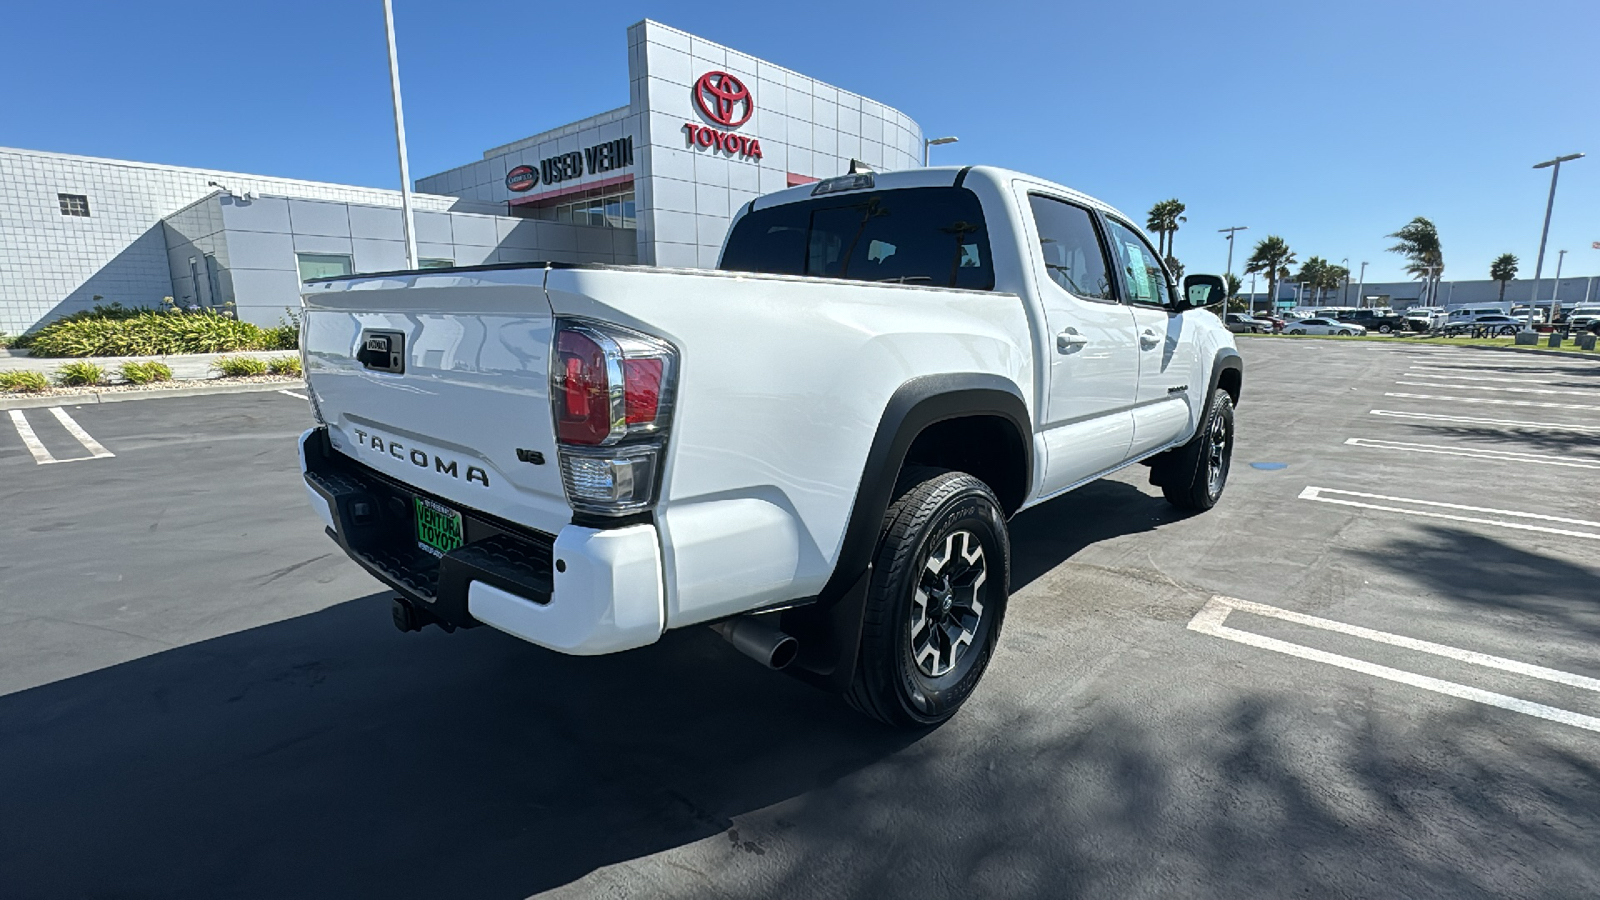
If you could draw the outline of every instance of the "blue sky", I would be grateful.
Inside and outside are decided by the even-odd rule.
[[[1493,255],[1513,251],[1531,278],[1549,177],[1532,163],[1577,150],[1592,156],[1563,167],[1545,274],[1551,276],[1556,248],[1570,249],[1564,275],[1600,274],[1600,111],[1600,4],[1590,0],[1539,2],[1380,2],[906,3],[573,3],[394,0],[414,177],[475,160],[484,149],[626,103],[626,25],[648,16],[898,107],[935,134],[958,134],[961,143],[933,150],[937,164],[1000,164],[1061,181],[1141,217],[1154,201],[1177,196],[1189,206],[1175,249],[1191,271],[1222,271],[1226,246],[1217,228],[1245,224],[1233,268],[1258,238],[1279,233],[1300,255],[1369,262],[1368,281],[1404,278],[1384,236],[1419,214],[1440,226],[1449,278],[1484,278]],[[397,184],[380,1],[244,3],[148,2],[12,4],[0,42],[0,145],[387,187]]]

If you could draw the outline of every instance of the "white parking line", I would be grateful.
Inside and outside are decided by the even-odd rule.
[[[1565,518],[1540,514],[1480,507],[1309,486],[1298,495],[1298,499],[1439,519],[1451,520],[1518,530],[1540,532],[1600,541],[1600,522]],[[1594,532],[1578,531],[1482,517],[1465,516],[1335,498],[1328,494],[1471,512],[1488,513],[1516,518],[1592,527]]]
[[[1373,409],[1370,414],[1387,417],[1447,423],[1500,426],[1508,428],[1589,431],[1600,431],[1600,425],[1568,424],[1489,419],[1484,418]]]
[[[1509,379],[1501,377],[1473,376],[1451,372],[1409,371],[1401,377],[1464,381],[1485,381],[1503,384],[1539,384],[1548,385],[1556,382],[1542,379]],[[1432,367],[1412,366],[1413,370]]]
[[[78,440],[95,458],[107,458],[115,455],[108,450],[91,436],[61,407],[51,407],[49,410],[74,438]]]
[[[1547,388],[1517,387],[1508,387],[1468,384],[1459,384],[1413,381],[1396,381],[1397,385],[1422,387],[1438,389],[1472,390],[1549,395],[1568,395],[1600,398],[1600,391],[1588,390],[1567,390]]]
[[[1420,394],[1397,392],[1386,392],[1383,396],[1396,398],[1498,405],[1504,405],[1558,409],[1589,410],[1600,410],[1600,406],[1579,404],[1571,404],[1537,401],[1513,400],[1494,398],[1481,398]]]
[[[1442,455],[1458,456],[1495,461],[1538,464],[1593,469],[1600,469],[1600,459],[1555,456],[1471,447],[1454,447],[1363,438],[1350,438],[1345,441],[1346,445],[1369,448]]]
[[[1329,665],[1426,690],[1600,733],[1600,718],[1344,656],[1225,626],[1229,613],[1239,611],[1264,616],[1486,667],[1599,692],[1600,682],[1589,678],[1503,658],[1365,628],[1220,595],[1212,597],[1187,626],[1189,630],[1250,646]]]
[[[10,417],[22,440],[37,464],[41,465],[72,462],[111,457],[115,455],[91,436],[62,407],[52,407],[48,410],[62,425],[93,456],[68,459],[58,459],[53,456],[38,437],[22,410],[9,410]]]
[[[22,410],[13,409],[9,411],[10,417],[19,435],[37,464],[43,465],[57,462],[38,438],[24,414]]]
[[[303,400],[310,400],[307,395],[284,389],[280,389],[278,393],[286,395]]]
[[[1502,360],[1478,360],[1478,362],[1421,362],[1415,365],[1425,365],[1430,368],[1464,368],[1470,370],[1498,372],[1504,368],[1523,368],[1545,372],[1594,372],[1594,367],[1585,364],[1580,360],[1571,364],[1563,364],[1554,360],[1547,362],[1502,362]]]

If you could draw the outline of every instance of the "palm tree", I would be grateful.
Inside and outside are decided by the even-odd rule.
[[[1318,256],[1314,256],[1305,261],[1300,271],[1294,278],[1295,282],[1303,282],[1315,291],[1312,306],[1322,305],[1325,292],[1338,289],[1342,281],[1349,273],[1346,267],[1333,264]]]
[[[1186,216],[1182,215],[1186,209],[1186,205],[1175,198],[1167,201],[1170,213],[1168,222],[1166,254],[1168,259],[1175,259],[1174,241],[1176,232],[1180,227],[1179,223],[1186,222]]]
[[[1490,270],[1491,279],[1500,282],[1499,299],[1503,301],[1506,287],[1508,282],[1514,279],[1518,271],[1518,259],[1514,254],[1504,253],[1499,256],[1491,263]]]
[[[1429,298],[1434,295],[1444,267],[1442,256],[1442,246],[1435,226],[1428,218],[1418,216],[1398,231],[1386,236],[1398,240],[1389,250],[1402,255],[1409,260],[1406,270],[1409,274],[1426,280]]]
[[[1328,290],[1335,291],[1339,289],[1342,283],[1347,284],[1350,272],[1347,266],[1329,264],[1326,268],[1324,275],[1323,287]]]
[[[1186,219],[1182,214],[1186,209],[1185,204],[1175,198],[1153,204],[1147,215],[1146,229],[1158,236],[1158,251],[1164,258],[1172,256],[1171,245],[1171,236]]]
[[[1245,264],[1244,272],[1248,274],[1255,273],[1264,274],[1269,280],[1269,300],[1270,308],[1276,308],[1278,286],[1280,279],[1287,278],[1289,274],[1288,266],[1294,264],[1296,260],[1292,251],[1282,237],[1270,235],[1257,243],[1251,255]]]
[[[1224,278],[1227,291],[1228,302],[1227,307],[1228,312],[1249,312],[1250,304],[1239,296],[1242,286],[1242,280],[1237,276],[1231,273],[1227,273]]]
[[[1320,297],[1328,262],[1319,256],[1312,256],[1302,264],[1299,273],[1294,276],[1294,282],[1303,283],[1316,292],[1313,296],[1310,306],[1320,305]]]

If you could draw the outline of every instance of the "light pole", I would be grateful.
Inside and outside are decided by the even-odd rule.
[[[925,139],[924,144],[924,166],[928,167],[930,158],[930,148],[934,145],[940,145],[958,142],[959,138],[954,136],[948,136],[931,139]]]
[[[1249,310],[1252,316],[1254,312],[1254,300],[1256,289],[1256,276],[1253,272],[1251,282],[1250,295]],[[1269,314],[1273,311],[1269,306]]]
[[[1553,326],[1556,320],[1559,310],[1559,292],[1562,266],[1567,250],[1563,249],[1558,251],[1558,259],[1555,277],[1549,322]]]
[[[1234,226],[1226,228],[1219,229],[1219,233],[1225,233],[1228,244],[1228,258],[1226,274],[1231,275],[1231,260],[1234,244],[1234,236],[1236,231],[1247,230],[1248,226]]]
[[[1344,285],[1341,302],[1341,305],[1348,306],[1348,277],[1349,273],[1348,268],[1349,259],[1344,257],[1341,261],[1341,267],[1344,272]]]
[[[1365,308],[1364,291],[1364,272],[1369,262],[1363,260],[1360,264],[1361,267],[1358,288],[1358,306]]]
[[[391,0],[384,0],[383,4],[387,39],[391,86],[401,180],[402,204],[402,220],[406,249],[408,270],[418,267],[417,251],[411,203],[411,189],[395,37]]]
[[[1534,170],[1553,166],[1552,177],[1536,263],[1532,299],[1530,299],[1527,327],[1528,332],[1533,330],[1533,319],[1534,309],[1537,303],[1537,296],[1553,204],[1561,163],[1583,158],[1584,153],[1574,153],[1542,162],[1533,166]]]

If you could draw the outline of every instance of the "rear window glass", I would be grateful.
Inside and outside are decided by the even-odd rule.
[[[721,266],[724,270],[853,279],[858,280],[988,290],[994,287],[993,263],[980,201],[970,189],[949,187],[869,191],[829,196],[757,210],[741,218],[729,235]]]

